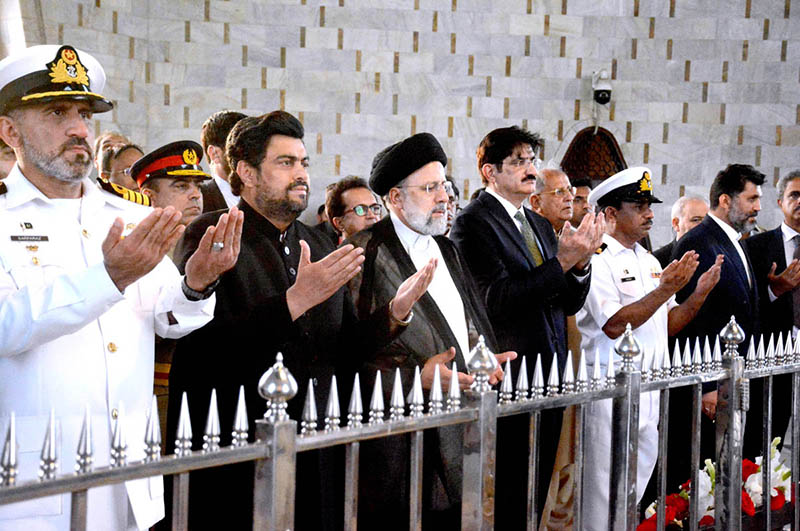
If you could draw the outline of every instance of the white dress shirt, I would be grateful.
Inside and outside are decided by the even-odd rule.
[[[426,266],[431,258],[438,258],[438,265],[427,291],[443,315],[458,342],[459,347],[468,365],[470,356],[467,322],[463,302],[436,242],[432,236],[419,234],[407,226],[390,211],[390,216],[396,233],[403,247],[410,257],[412,262],[418,271]]]
[[[213,176],[214,181],[217,185],[226,203],[228,208],[238,205],[240,198],[232,193],[231,187],[229,183],[223,179],[217,176]]]
[[[729,238],[738,253],[744,267],[750,288],[752,285],[752,280],[747,258],[739,241],[741,238],[741,233],[737,232],[734,228],[714,215],[713,213],[709,212],[708,214],[722,229]]]

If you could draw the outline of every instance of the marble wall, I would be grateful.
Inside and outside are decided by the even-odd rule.
[[[443,0],[23,0],[19,2],[26,43],[68,43],[95,53],[105,67],[109,81],[105,92],[118,104],[113,112],[97,116],[96,131],[116,128],[150,149],[175,139],[199,139],[200,125],[213,111],[231,107],[253,115],[280,108],[296,114],[306,126],[306,145],[312,158],[312,198],[306,221],[323,199],[325,185],[347,174],[367,175],[373,155],[390,143],[415,132],[430,131],[441,140],[451,160],[449,168],[467,197],[479,185],[474,152],[482,136],[493,128],[516,123],[541,133],[546,141],[545,156],[560,160],[576,132],[594,124],[590,74],[604,68],[612,75],[612,103],[597,110],[597,123],[614,133],[628,165],[648,165],[654,172],[657,193],[666,203],[658,208],[653,240],[658,245],[669,240],[669,205],[684,192],[705,194],[716,172],[729,162],[752,163],[768,176],[761,222],[770,229],[778,223],[773,182],[797,166],[800,140],[800,0],[703,0]]]

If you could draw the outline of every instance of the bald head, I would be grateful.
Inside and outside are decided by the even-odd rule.
[[[672,229],[676,232],[676,240],[678,240],[690,230],[700,223],[708,212],[709,208],[707,201],[699,196],[685,196],[680,198],[673,204],[671,212]]]

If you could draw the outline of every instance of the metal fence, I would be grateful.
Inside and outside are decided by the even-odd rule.
[[[213,393],[201,451],[192,452],[192,434],[186,403],[182,404],[174,455],[162,456],[157,407],[153,404],[146,429],[144,461],[129,462],[123,422],[114,423],[109,467],[93,467],[91,428],[87,415],[78,445],[75,473],[58,475],[54,419],[52,414],[41,454],[39,479],[17,478],[17,448],[13,413],[9,420],[0,466],[0,505],[71,492],[71,530],[86,529],[87,491],[91,488],[159,475],[173,475],[173,529],[187,529],[190,471],[249,461],[255,461],[254,529],[292,529],[294,521],[296,453],[345,444],[345,529],[357,528],[359,442],[406,433],[411,437],[410,454],[409,529],[421,529],[422,497],[423,430],[455,424],[464,425],[462,529],[492,529],[494,524],[495,438],[498,417],[528,415],[531,444],[528,459],[528,529],[536,529],[537,463],[540,414],[543,410],[574,405],[576,422],[574,528],[580,529],[585,409],[591,401],[613,399],[609,529],[634,529],[639,522],[636,498],[637,435],[639,393],[660,392],[659,460],[657,467],[659,530],[664,528],[666,485],[667,424],[670,388],[689,386],[692,390],[692,484],[698,485],[701,384],[718,382],[717,429],[716,529],[741,530],[741,437],[748,404],[748,380],[764,377],[764,457],[763,492],[770,493],[768,442],[771,436],[772,376],[792,373],[792,418],[800,419],[800,340],[793,345],[789,336],[764,350],[752,350],[744,360],[736,349],[745,338],[732,317],[713,347],[696,342],[694,350],[656,353],[651,363],[639,370],[633,360],[642,352],[629,327],[615,347],[623,362],[617,375],[611,362],[603,375],[597,362],[590,375],[582,356],[575,374],[570,359],[561,378],[555,363],[545,384],[540,360],[536,359],[532,385],[528,382],[525,360],[515,384],[508,368],[498,392],[489,386],[489,376],[496,368],[496,361],[481,342],[468,364],[475,383],[462,394],[454,378],[445,397],[437,369],[426,410],[418,370],[406,405],[399,375],[395,378],[387,419],[378,376],[365,419],[357,376],[343,426],[335,384],[328,399],[322,430],[317,431],[318,417],[311,386],[308,393],[298,435],[297,422],[286,416],[287,401],[296,395],[298,386],[278,355],[275,365],[260,379],[259,392],[268,402],[264,418],[257,421],[255,443],[248,443],[248,424],[243,396],[240,392],[231,447],[220,447],[220,423]],[[793,421],[791,465],[793,492],[796,488],[799,467],[800,423]],[[699,513],[697,495],[690,498],[689,529],[697,529]],[[792,529],[800,529],[800,512],[793,510]],[[770,510],[763,511],[765,529],[770,529]]]

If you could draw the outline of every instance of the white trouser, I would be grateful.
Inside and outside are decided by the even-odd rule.
[[[583,510],[582,517],[584,530],[609,531],[609,486],[611,467],[611,444],[612,400],[607,399],[589,404],[585,418],[583,502]],[[659,396],[658,392],[651,392],[640,395],[639,416],[637,477],[637,502],[640,501],[654,468],[658,454],[658,434]]]

